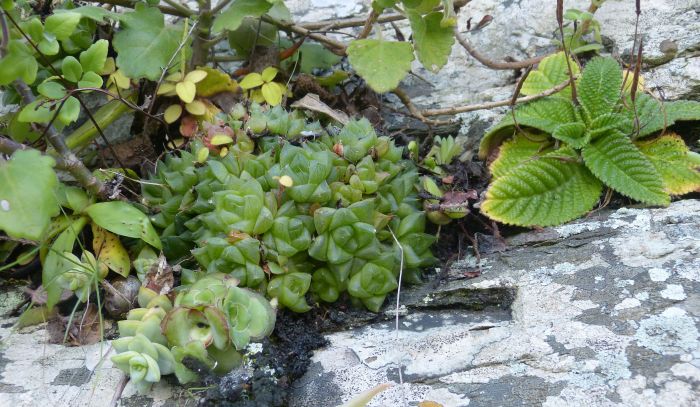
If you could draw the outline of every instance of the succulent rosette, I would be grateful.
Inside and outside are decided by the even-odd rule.
[[[285,176],[291,178],[291,183],[284,188],[285,195],[297,203],[318,203],[323,204],[331,200],[331,190],[328,182],[334,169],[333,164],[333,154],[327,150],[319,150],[315,151],[309,148],[298,147],[287,143],[281,149],[279,156],[279,164],[273,167],[268,176],[270,185],[275,185],[273,180]]]
[[[288,201],[279,208],[270,230],[263,236],[262,241],[267,251],[272,252],[277,256],[288,258],[304,252],[308,249],[311,244],[314,227],[313,218],[299,210],[294,201]]]
[[[294,272],[276,276],[269,283],[267,290],[268,295],[273,298],[277,298],[280,304],[290,309],[295,312],[306,312],[312,308],[306,303],[305,295],[310,287],[312,278],[311,274],[299,272]]]
[[[228,189],[213,193],[214,210],[208,213],[199,216],[205,227],[212,233],[219,233],[242,232],[251,235],[259,235],[265,233],[273,224],[273,213],[266,205],[270,201],[265,199],[265,194],[259,182],[244,172],[242,178],[232,178],[226,185]]]
[[[205,239],[199,243],[200,247],[192,250],[192,254],[201,266],[209,273],[223,273],[236,278],[242,286],[255,287],[264,281],[265,275],[260,264],[261,259],[260,252],[260,241],[244,233],[231,233],[228,238],[217,237]]]
[[[356,273],[351,277],[348,283],[348,293],[353,297],[360,299],[365,306],[371,311],[378,312],[387,294],[393,291],[399,286],[395,275],[396,261],[394,254],[390,252],[373,261],[367,263]]]
[[[124,337],[113,341],[112,345],[119,354],[112,356],[111,359],[115,366],[128,374],[130,378],[140,393],[145,393],[151,388],[152,384],[160,381],[162,375],[170,374],[175,372],[176,362],[169,349],[161,344],[151,342],[148,338],[140,334],[130,337]]]
[[[309,249],[310,257],[333,264],[345,263],[354,257],[365,258],[373,258],[378,256],[380,247],[376,235],[376,230],[374,225],[375,209],[373,200],[364,200],[343,208],[335,209],[326,207],[318,209],[314,214],[314,223],[318,235]]]
[[[363,118],[361,121],[353,121],[347,124],[334,139],[334,151],[354,164],[370,154],[370,150],[377,144],[377,135],[369,121]]]
[[[222,306],[223,311],[229,323],[231,340],[235,348],[241,350],[251,342],[249,341],[261,339],[271,334],[275,323],[276,317],[275,310],[267,299],[261,295],[253,291],[237,287],[230,287],[223,301]]]

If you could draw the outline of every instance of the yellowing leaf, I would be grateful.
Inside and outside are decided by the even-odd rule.
[[[186,81],[188,81],[196,84],[197,83],[203,80],[207,76],[207,72],[203,70],[193,70],[186,75],[184,79]]]
[[[175,72],[166,76],[165,79],[166,81],[173,82],[178,82],[182,81],[184,77],[183,76],[182,72],[178,71],[176,72]]]
[[[210,143],[211,144],[215,146],[227,144],[229,144],[233,142],[233,140],[230,136],[222,134],[217,134],[211,138]]]
[[[667,134],[649,141],[644,141],[635,143],[641,152],[649,159],[661,176],[663,180],[665,190],[669,193],[675,195],[681,195],[695,191],[700,188],[700,172],[698,164],[693,161],[688,148],[685,144],[682,138],[675,134]]]
[[[160,85],[157,92],[157,95],[162,95],[170,93],[175,91],[175,87],[176,87],[175,83],[165,82]]]
[[[280,185],[281,185],[288,188],[293,186],[294,184],[293,180],[290,176],[286,175],[282,176],[281,176],[278,181]]]
[[[258,73],[251,73],[246,75],[240,83],[241,88],[246,90],[254,88],[260,86],[264,83],[262,76]]]
[[[166,109],[164,113],[164,118],[165,122],[169,124],[174,122],[181,116],[182,112],[182,107],[178,104],[173,104]]]
[[[268,67],[263,70],[261,77],[264,82],[269,82],[273,81],[276,76],[279,70],[273,67]]]
[[[197,95],[201,97],[208,97],[223,92],[235,92],[238,88],[238,83],[227,74],[219,70],[206,67],[202,67],[198,69],[207,72],[207,76],[201,82],[196,83]]]
[[[196,161],[199,163],[204,163],[208,157],[209,155],[209,149],[205,147],[201,147],[197,152],[196,157]]]
[[[194,100],[196,93],[196,86],[194,83],[187,81],[177,82],[176,88],[176,92],[179,97],[182,101],[186,103],[190,103]]]
[[[130,269],[130,260],[127,252],[118,238],[115,234],[109,232],[93,223],[92,222],[93,244],[93,250],[97,256],[97,259],[104,264],[110,269],[124,277],[128,276]]]
[[[202,115],[206,113],[206,106],[203,102],[199,100],[194,101],[185,105],[185,109],[190,113],[196,116],[198,116]]]
[[[281,88],[278,84],[274,83],[265,83],[262,87],[261,91],[264,98],[266,102],[272,106],[278,105],[282,102],[283,94]]]

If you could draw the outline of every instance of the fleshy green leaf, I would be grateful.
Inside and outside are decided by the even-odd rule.
[[[369,39],[352,41],[346,50],[352,66],[357,72],[370,86],[375,91],[381,93],[395,89],[411,68],[411,63],[414,59],[413,48],[409,42],[397,42]]]
[[[481,211],[491,218],[503,223],[524,226],[544,226],[557,225],[579,217],[592,209],[598,200],[602,191],[602,184],[588,171],[584,165],[575,161],[576,155],[570,151],[559,150],[548,154],[542,158],[525,162],[494,181],[487,190],[486,199],[481,206]]]
[[[65,96],[66,90],[64,86],[55,81],[45,81],[39,85],[37,89],[39,93],[44,96],[51,99],[59,99]]]
[[[215,34],[225,30],[233,31],[240,27],[241,24],[246,17],[260,17],[272,8],[274,2],[264,0],[235,0],[229,7],[215,18],[212,29]]]
[[[454,43],[454,34],[451,27],[445,27],[441,25],[441,21],[444,15],[440,12],[433,12],[423,16],[414,12],[408,12],[409,20],[411,25],[416,52],[420,61],[426,69],[433,72],[437,72],[446,64]]]
[[[58,114],[58,120],[67,125],[77,120],[79,116],[81,107],[79,101],[75,97],[71,96],[66,99],[66,100]]]
[[[62,69],[63,75],[66,80],[76,83],[81,79],[83,72],[82,66],[79,61],[75,58],[71,56],[68,56],[63,59],[62,65]]]
[[[105,64],[107,56],[109,44],[107,40],[102,39],[97,41],[86,50],[80,53],[79,59],[84,72],[101,72]]]
[[[565,53],[560,52],[549,56],[540,61],[538,68],[530,73],[523,84],[521,91],[522,95],[535,95],[541,93],[558,85],[569,79],[569,73]],[[572,73],[577,76],[580,72],[580,68],[574,60],[570,58],[570,62]],[[571,93],[570,86],[560,92],[563,96],[570,97]]]
[[[281,88],[278,84],[274,83],[266,83],[262,86],[261,90],[266,102],[270,105],[273,106],[279,105],[282,101],[283,96]]]
[[[582,149],[582,155],[587,166],[595,176],[619,193],[641,202],[654,205],[668,205],[670,199],[664,189],[661,177],[649,161],[632,143],[628,137],[618,131],[611,131],[605,135],[601,136]]]
[[[32,84],[35,80],[37,75],[38,65],[36,59],[26,44],[18,40],[11,40],[8,45],[7,52],[4,57],[0,59],[0,85],[6,85],[17,79],[21,79],[28,84]]]
[[[84,210],[97,225],[121,236],[136,238],[140,238],[154,247],[160,249],[161,245],[158,235],[145,214],[126,202],[116,201],[92,204]]]
[[[132,79],[145,78],[151,80],[157,80],[160,76],[162,71],[178,48],[181,37],[181,30],[174,26],[165,26],[163,14],[156,8],[149,8],[139,2],[133,12],[124,14],[121,21],[122,29],[116,33],[112,43],[118,54],[116,62],[123,74]]]
[[[94,72],[90,71],[89,72],[85,72],[82,78],[78,83],[78,87],[83,88],[100,88],[103,83],[101,76]]]
[[[63,12],[63,13],[51,15],[45,19],[45,31],[53,34],[59,41],[63,41],[67,39],[72,35],[79,23],[81,18],[81,14],[73,12]]]
[[[663,181],[666,192],[673,195],[681,195],[695,191],[700,190],[700,164],[691,159],[689,150],[682,138],[675,134],[668,134],[650,141],[644,141],[636,143],[640,151],[649,159],[663,179]]]
[[[620,94],[622,83],[622,71],[618,63],[612,58],[608,58],[596,57],[586,64],[581,77],[577,85],[578,94],[581,104],[590,116],[589,119],[594,119],[599,116],[611,112],[620,99]]]
[[[577,121],[576,115],[571,101],[563,98],[555,97],[551,97],[535,101],[516,108],[515,113],[518,125],[522,127],[531,127],[551,134],[559,125],[566,124]],[[500,123],[490,129],[484,136],[481,141],[479,149],[479,157],[484,160],[493,149],[497,147],[504,139],[510,137],[515,132],[513,114],[507,114]]]
[[[240,83],[241,88],[246,90],[261,86],[264,82],[262,76],[258,73],[254,72],[245,76]]]
[[[59,214],[59,208],[56,196],[57,177],[53,169],[55,163],[53,159],[35,150],[21,150],[14,153],[10,159],[0,163],[0,226],[0,230],[15,238],[24,238],[37,241],[43,238],[52,217]]]

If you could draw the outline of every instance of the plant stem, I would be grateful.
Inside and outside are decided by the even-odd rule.
[[[421,114],[426,117],[430,116],[447,115],[451,115],[480,110],[492,109],[492,108],[508,106],[512,104],[519,104],[528,102],[549,96],[550,96],[562,90],[571,83],[571,79],[567,79],[567,80],[552,88],[538,94],[523,97],[512,100],[506,100],[494,102],[489,102],[477,104],[436,109],[428,109],[420,111]]]
[[[313,33],[309,30],[293,23],[280,21],[267,15],[264,15],[260,18],[265,22],[272,24],[285,31],[290,31],[303,36],[306,36],[327,46],[332,51],[340,55],[344,55],[347,47],[344,43],[335,40],[321,34]]]
[[[549,54],[520,61],[506,62],[494,61],[487,58],[475,49],[467,39],[461,35],[457,27],[455,27],[455,37],[460,44],[472,57],[485,66],[492,69],[501,70],[510,70],[527,68],[536,64],[549,55]]]
[[[197,33],[194,37],[193,44],[193,52],[190,64],[192,69],[196,67],[205,65],[209,56],[212,44],[210,41],[213,18],[211,8],[211,0],[199,0],[199,13]]]

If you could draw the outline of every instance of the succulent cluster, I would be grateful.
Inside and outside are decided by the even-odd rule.
[[[242,359],[239,351],[247,346],[251,340],[261,339],[271,333],[275,322],[275,311],[268,301],[261,295],[248,289],[237,287],[238,281],[228,276],[218,273],[208,275],[180,292],[172,303],[167,295],[160,295],[147,287],[141,287],[138,296],[139,308],[131,309],[126,319],[118,322],[120,338],[112,342],[117,354],[111,359],[117,367],[128,373],[139,391],[144,392],[163,375],[174,374],[182,384],[197,378],[196,373],[187,366],[193,362],[200,366],[204,366],[216,373],[225,373],[240,365]]]
[[[251,288],[278,300],[280,305],[298,313],[311,309],[306,299],[334,302],[346,291],[352,301],[364,304],[369,310],[378,311],[388,293],[396,289],[402,254],[405,276],[416,278],[418,269],[435,261],[429,249],[435,237],[424,233],[426,218],[417,195],[418,172],[412,161],[403,159],[403,151],[387,137],[378,137],[368,121],[353,121],[340,130],[325,130],[317,123],[307,124],[307,120],[297,112],[288,113],[279,106],[266,111],[255,104],[247,111],[238,105],[226,122],[210,127],[203,136],[192,140],[190,152],[182,151],[159,162],[153,179],[143,187],[144,203],[153,210],[152,222],[160,229],[166,257],[172,261],[184,260],[183,283],[191,284],[204,276],[222,273],[234,278],[243,286]]]

